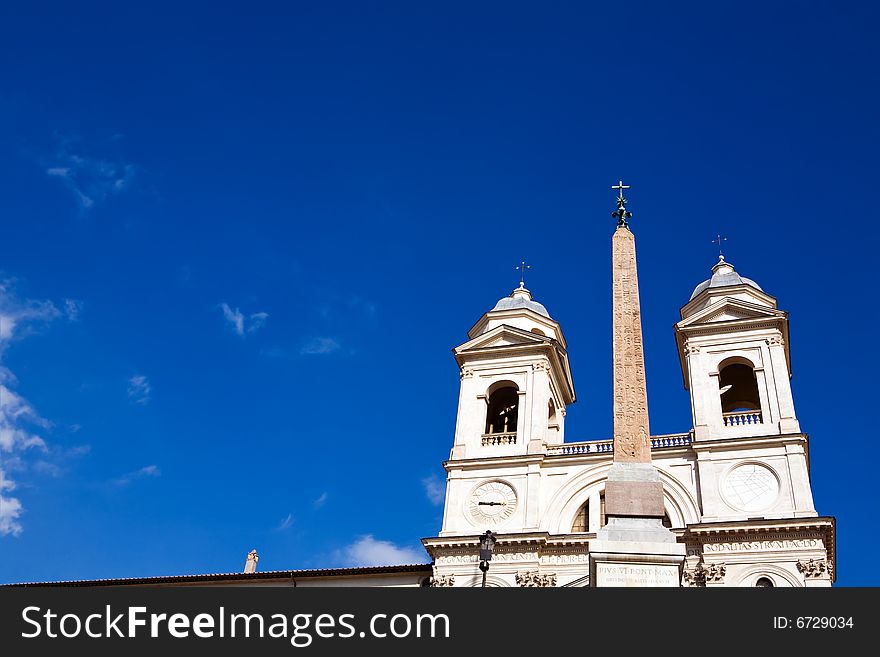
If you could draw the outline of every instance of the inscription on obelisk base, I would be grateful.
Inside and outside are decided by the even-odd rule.
[[[663,488],[659,473],[652,464],[638,285],[634,238],[625,221],[632,215],[625,208],[623,192],[626,188],[621,181],[618,202],[618,227],[612,239],[613,285],[614,434],[613,461],[605,487],[605,509],[607,524],[599,530],[596,540],[590,542],[591,586],[679,586],[686,545],[678,543],[675,535],[661,523],[664,513]]]

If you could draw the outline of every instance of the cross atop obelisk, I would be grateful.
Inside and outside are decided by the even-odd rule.
[[[617,200],[618,208],[619,209],[611,214],[618,219],[618,227],[627,227],[627,219],[632,217],[632,213],[626,210],[626,205],[627,201],[623,194],[623,190],[630,189],[631,186],[623,184],[621,179],[618,184],[611,188],[619,190],[619,195]]]

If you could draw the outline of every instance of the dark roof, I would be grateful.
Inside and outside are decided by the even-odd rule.
[[[84,587],[169,584],[227,582],[275,579],[292,579],[299,578],[353,576],[377,574],[432,573],[431,564],[410,564],[408,565],[382,566],[301,570],[260,571],[253,573],[232,573],[200,574],[85,580],[53,581],[0,584],[0,586],[17,587],[37,587],[41,586],[64,587]]]

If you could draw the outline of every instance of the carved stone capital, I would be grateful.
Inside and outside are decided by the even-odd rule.
[[[555,587],[557,578],[556,573],[548,573],[542,574],[536,571],[522,571],[516,573],[515,577],[517,585],[521,587]]]
[[[780,346],[784,346],[785,343],[782,337],[777,335],[774,335],[767,339],[766,342],[768,345],[773,346],[779,345]]]
[[[532,367],[534,371],[549,371],[550,366],[548,361],[544,360],[539,361],[534,363],[533,362]]]
[[[449,574],[447,575],[442,575],[431,578],[431,587],[454,587],[454,574]]]
[[[684,352],[686,356],[700,352],[700,346],[695,344],[691,344],[690,341],[686,341],[684,345]]]
[[[825,559],[810,559],[808,560],[799,560],[796,565],[799,571],[803,574],[805,578],[818,578],[822,577],[828,573],[829,569]]]
[[[462,369],[460,373],[460,377],[462,380],[468,378],[472,378],[474,373],[472,369],[468,368],[462,368]]]

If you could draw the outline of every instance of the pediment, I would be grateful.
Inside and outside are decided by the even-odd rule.
[[[509,346],[551,344],[552,339],[521,329],[505,325],[501,325],[461,345],[455,349],[456,354],[470,351]]]
[[[776,309],[747,302],[740,299],[730,298],[724,298],[709,306],[697,313],[678,323],[679,328],[685,328],[691,326],[734,321],[769,319],[779,319],[785,317],[785,312]]]

